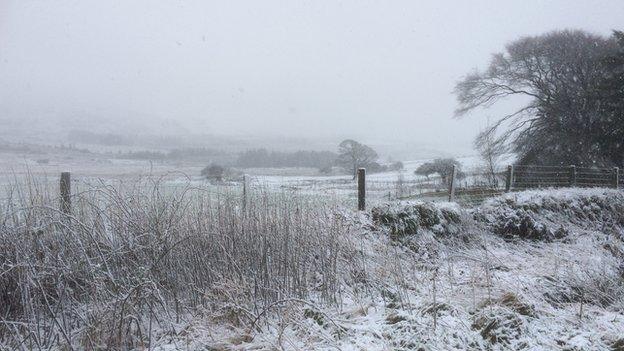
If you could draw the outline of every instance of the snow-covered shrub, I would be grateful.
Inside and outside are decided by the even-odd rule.
[[[430,231],[436,234],[450,234],[457,231],[457,226],[461,221],[461,215],[458,208],[448,206],[439,206],[433,203],[421,202],[408,202],[406,203],[395,203],[382,205],[374,208],[371,211],[373,223],[377,225],[388,229],[391,237],[397,239],[407,236],[417,234],[423,230]]]
[[[507,309],[496,307],[497,308],[484,310],[478,313],[471,326],[474,330],[478,331],[482,338],[491,344],[502,344],[513,349],[519,349],[523,348],[520,340],[525,332],[526,327],[523,319],[516,313]]]
[[[594,228],[596,224],[609,230],[614,230],[620,237],[623,232],[616,227],[624,227],[624,193],[613,189],[593,188],[595,189],[560,189],[538,190],[506,194],[488,201],[474,213],[477,219],[492,225],[496,232],[502,235],[506,235],[542,239],[552,239],[557,237],[565,236],[566,230],[556,223],[567,222],[586,228]]]
[[[509,208],[492,215],[486,216],[481,213],[476,213],[474,218],[489,225],[491,231],[507,239],[517,239],[515,238],[545,241],[550,241],[563,238],[568,235],[568,231],[563,227],[554,228],[540,219],[535,213],[521,208]],[[496,210],[502,210],[501,207]]]
[[[624,227],[624,193],[611,189],[552,189],[550,190],[538,190],[507,194],[489,201],[474,212],[474,218],[478,221],[486,223],[493,232],[508,239],[518,238],[545,241],[550,241],[564,238],[569,234],[569,230],[562,223],[569,223],[586,228],[591,228],[599,225],[609,231],[622,235],[621,227]]]
[[[556,305],[574,303],[591,304],[604,307],[615,305],[619,308],[624,308],[624,277],[622,277],[616,267],[592,266],[583,265],[579,266],[571,267],[561,275],[556,277],[548,277],[550,282],[544,290],[544,296],[549,303]]]
[[[479,308],[483,309],[490,306],[499,306],[506,307],[515,312],[523,316],[536,317],[535,307],[521,300],[515,293],[507,292],[497,299],[487,299],[480,303]]]

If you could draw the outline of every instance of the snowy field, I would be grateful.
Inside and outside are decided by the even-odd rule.
[[[596,189],[522,192],[491,200],[481,208],[465,212],[448,203],[428,208],[436,213],[453,213],[457,218],[450,220],[443,215],[439,223],[428,228],[421,222],[421,227],[398,239],[389,236],[388,227],[378,225],[367,215],[352,217],[352,231],[342,234],[341,243],[345,245],[345,257],[340,258],[342,291],[335,304],[326,305],[314,300],[286,299],[272,306],[273,318],[257,328],[237,327],[212,321],[208,318],[191,319],[177,326],[185,331],[183,336],[175,338],[163,335],[157,350],[170,350],[207,348],[213,350],[574,350],[621,350],[624,345],[624,249],[623,223],[624,196],[616,191]],[[550,238],[535,236],[531,239],[515,235],[503,240],[495,227],[502,218],[519,224],[526,214],[537,232],[544,234],[565,228],[565,235]],[[405,203],[390,209],[399,212],[413,204]],[[482,222],[470,220],[472,216],[484,218]]]
[[[620,191],[603,189],[544,190],[513,193],[489,200],[480,207],[462,208],[452,203],[393,202],[359,213],[339,202],[289,191],[251,193],[245,208],[239,196],[219,197],[212,193],[163,192],[158,182],[146,188],[117,188],[102,184],[74,196],[74,214],[68,222],[59,216],[54,198],[35,186],[8,195],[13,198],[0,206],[2,259],[0,263],[4,321],[0,330],[0,349],[259,350],[621,350],[624,345],[624,196]],[[344,177],[328,177],[333,184]],[[181,182],[174,176],[166,182]]]
[[[370,193],[377,194],[366,212],[354,212],[355,186],[350,176],[314,176],[302,170],[265,170],[250,175],[249,195],[243,199],[241,181],[214,186],[197,176],[201,167],[191,164],[154,164],[150,162],[71,158],[52,159],[43,164],[34,159],[3,156],[4,175],[0,206],[0,248],[0,298],[5,302],[0,330],[0,349],[257,350],[620,350],[624,349],[624,193],[607,189],[570,189],[515,192],[492,198],[478,206],[462,207],[449,202],[385,201],[383,195],[394,187],[400,172],[373,174],[367,176]],[[58,173],[72,170],[74,195],[72,216],[66,219],[58,210]],[[403,181],[414,179],[413,171],[426,160],[404,162]],[[466,169],[478,166],[477,157],[460,158]]]
[[[75,189],[86,190],[93,185],[108,184],[117,185],[126,183],[133,184],[140,178],[156,179],[162,188],[174,190],[191,186],[214,192],[242,193],[242,176],[218,185],[212,185],[200,176],[201,169],[206,165],[189,162],[155,162],[109,158],[99,155],[82,155],[76,152],[68,154],[0,154],[0,184],[20,183],[29,178],[36,180],[40,185],[45,184],[51,188],[58,187],[58,178],[61,172],[68,171],[72,173],[72,184]],[[321,176],[316,169],[283,168],[284,169],[243,169],[237,170],[241,175],[246,173],[249,186],[259,191],[267,190],[303,194],[336,199],[345,202],[354,202],[357,195],[356,184],[350,175]],[[437,190],[446,191],[446,187],[437,186],[429,189],[418,188],[426,178],[413,174],[418,167],[431,159],[404,161],[404,170],[367,174],[367,199],[372,204],[396,198],[398,182],[406,189],[413,188],[411,193],[416,194]],[[479,157],[474,156],[456,158],[463,164],[463,169],[468,172],[478,169],[480,165]]]

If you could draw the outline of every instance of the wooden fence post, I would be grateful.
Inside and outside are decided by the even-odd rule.
[[[66,214],[71,214],[71,177],[70,172],[62,172],[60,179],[60,185],[61,211]]]
[[[570,168],[570,186],[575,187],[577,184],[577,174],[576,167],[575,165],[571,165]]]
[[[359,168],[357,171],[357,175],[358,195],[358,210],[360,211],[364,211],[365,209],[365,199],[366,193],[365,176],[365,172],[366,174],[365,168]]]
[[[242,208],[243,212],[246,212],[247,203],[248,183],[248,178],[246,174],[243,174],[243,185],[242,204]]]
[[[614,188],[617,189],[619,188],[619,169],[618,167],[614,167],[613,171],[614,175]]]
[[[508,165],[507,170],[506,177],[505,192],[510,192],[513,184],[513,165]]]
[[[457,173],[457,169],[456,165],[453,165],[450,182],[449,195],[449,202],[453,202],[455,197],[455,192]]]

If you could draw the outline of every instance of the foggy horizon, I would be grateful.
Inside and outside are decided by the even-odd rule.
[[[445,152],[471,151],[474,137],[486,124],[485,116],[499,117],[500,107],[459,119],[452,118],[457,103],[452,91],[457,81],[474,69],[486,67],[492,53],[503,51],[506,44],[518,38],[566,28],[581,29],[607,36],[624,21],[624,12],[619,1],[571,3],[562,0],[545,3],[516,1],[502,5],[496,1],[461,2],[398,2],[391,5],[374,2],[240,2],[214,3],[188,1],[160,2],[135,1],[131,2],[63,1],[48,3],[40,1],[3,1],[0,5],[0,124],[21,119],[48,121],[74,119],[105,131],[155,131],[159,133],[301,138],[330,140],[349,137],[367,141],[384,140],[430,146]]]

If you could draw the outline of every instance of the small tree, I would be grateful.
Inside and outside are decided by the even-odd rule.
[[[388,170],[395,171],[399,171],[404,169],[404,165],[401,161],[397,161],[392,163],[388,166]]]
[[[201,171],[201,175],[210,180],[218,181],[219,182],[223,181],[223,178],[226,171],[226,169],[222,166],[214,163],[206,167]]]
[[[490,186],[495,186],[498,184],[497,171],[501,156],[505,153],[506,149],[505,144],[499,139],[497,139],[492,128],[488,127],[487,129],[479,134],[475,140],[475,146],[479,153],[482,160],[487,182]]]
[[[319,167],[318,172],[323,175],[328,175],[332,173],[332,166],[330,165],[326,165]]]
[[[404,177],[402,172],[398,173],[397,181],[395,184],[395,188],[396,198],[400,199],[401,198],[405,195],[405,182]]]
[[[432,162],[427,162],[418,167],[414,173],[418,175],[422,175],[428,177],[433,174],[438,174],[442,180],[443,184],[448,184],[453,171],[454,164],[458,168],[457,174],[458,178],[462,178],[464,174],[460,171],[461,163],[453,158],[440,158],[435,160]]]
[[[343,141],[339,144],[338,151],[339,154],[337,160],[339,165],[347,170],[352,172],[354,180],[356,177],[358,168],[371,166],[376,167],[376,161],[378,157],[377,153],[370,147],[353,140],[348,139]]]

